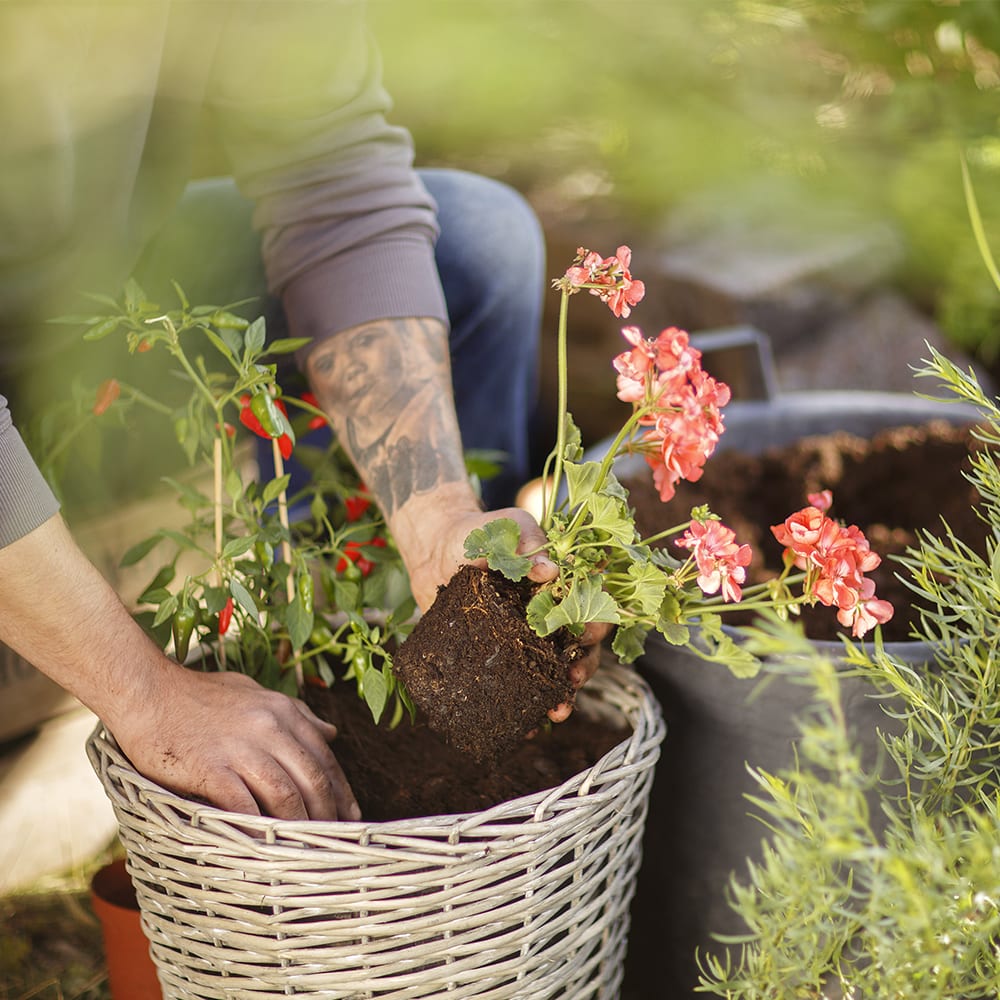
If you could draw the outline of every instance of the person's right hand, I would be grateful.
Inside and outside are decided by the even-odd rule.
[[[195,797],[230,811],[289,819],[358,820],[362,814],[346,779],[327,742],[336,736],[336,728],[316,717],[304,703],[264,688],[246,676],[234,672],[205,674],[179,667],[162,679],[156,696],[117,720],[112,731],[122,749],[140,773],[179,794]]]

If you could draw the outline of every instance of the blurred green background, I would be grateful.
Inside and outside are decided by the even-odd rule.
[[[819,244],[834,230],[882,223],[894,236],[895,249],[876,281],[900,294],[1000,381],[1000,300],[975,242],[963,191],[960,158],[965,155],[994,252],[1000,249],[1000,0],[369,0],[370,21],[382,52],[386,85],[395,100],[392,120],[411,129],[420,165],[448,165],[504,179],[527,196],[541,217],[550,248],[549,278],[561,273],[580,244],[609,255],[620,242],[634,247],[636,276],[659,288],[656,256],[677,234],[667,229],[680,218],[695,237],[706,227],[724,235],[733,215],[742,217],[742,238],[775,223],[803,229]],[[122,423],[112,434],[81,434],[74,440],[71,495],[82,516],[115,505],[160,475],[173,439],[154,449],[129,421],[109,415],[103,426]],[[619,343],[618,324],[595,299],[582,297],[573,304],[570,406],[590,445],[621,422],[608,364]],[[650,295],[636,319],[642,326],[690,325],[666,294]],[[553,293],[543,339],[542,408],[552,393]],[[93,379],[65,406],[72,420],[89,411]],[[542,416],[538,436],[541,455],[552,442],[551,414]]]
[[[905,249],[891,280],[943,326],[949,337],[993,365],[1000,359],[1000,295],[990,280],[973,240],[962,190],[959,155],[966,154],[988,231],[1000,252],[1000,6],[995,0],[506,0],[372,0],[372,23],[383,51],[386,82],[396,101],[395,120],[413,131],[421,163],[459,165],[509,181],[529,197],[548,228],[573,228],[582,243],[593,226],[635,246],[652,237],[674,208],[697,196],[780,191],[769,210],[794,213],[795,197],[894,225]]]

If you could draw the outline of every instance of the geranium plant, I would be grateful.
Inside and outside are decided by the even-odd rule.
[[[168,310],[148,301],[141,288],[130,282],[121,303],[101,298],[112,314],[84,318],[87,340],[123,334],[131,352],[169,358],[171,365],[161,373],[171,388],[181,387],[169,404],[112,378],[97,389],[92,416],[139,406],[153,409],[172,424],[179,443],[191,464],[211,469],[211,486],[179,477],[164,477],[189,517],[182,530],[159,527],[124,555],[122,565],[133,565],[153,552],[165,554],[162,563],[139,598],[139,621],[180,661],[197,661],[209,668],[241,670],[269,687],[295,694],[309,681],[328,685],[342,677],[354,681],[377,721],[387,709],[395,720],[410,706],[391,669],[391,651],[409,631],[415,607],[404,569],[378,510],[343,452],[335,445],[326,451],[297,444],[301,432],[327,422],[311,395],[289,396],[278,385],[276,359],[301,347],[303,340],[283,339],[267,343],[264,319],[247,322],[228,307],[191,306],[178,287],[179,308]],[[273,477],[256,476],[247,437],[270,441]],[[309,484],[291,497],[285,464],[293,455],[312,472]]]
[[[622,245],[610,258],[581,248],[570,268],[553,284],[561,295],[558,331],[559,419],[556,443],[547,460],[543,478],[548,484],[542,524],[559,577],[539,587],[528,605],[529,622],[540,636],[565,628],[579,635],[588,621],[617,625],[612,648],[621,660],[631,662],[642,652],[647,635],[655,628],[672,644],[689,645],[705,658],[722,661],[739,674],[753,673],[759,664],[750,652],[721,627],[724,612],[770,609],[785,618],[816,602],[835,609],[839,623],[859,638],[891,617],[892,606],[876,597],[872,580],[865,575],[881,561],[859,528],[842,524],[828,515],[833,498],[827,490],[802,499],[809,503],[770,530],[785,548],[783,573],[764,583],[744,588],[750,552],[706,507],[697,508],[682,522],[645,539],[638,536],[627,493],[613,472],[618,457],[637,453],[645,457],[662,501],[671,500],[678,480],[698,480],[724,429],[723,409],[731,397],[728,387],[707,373],[686,332],[671,327],[648,339],[636,325],[621,330],[629,347],[614,359],[618,396],[632,411],[601,459],[585,460],[580,434],[567,409],[567,331],[569,298],[583,289],[599,297],[617,317],[626,318],[644,296],[644,283],[631,276],[631,249]],[[525,578],[532,554],[518,554],[519,529],[513,521],[501,518],[470,534],[465,553],[516,581]]]

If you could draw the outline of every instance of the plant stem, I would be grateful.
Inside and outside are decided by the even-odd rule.
[[[283,557],[288,569],[286,580],[286,592],[289,605],[295,598],[295,584],[292,563],[292,557],[290,541],[290,529],[286,490],[282,489],[277,497],[279,521],[284,531],[284,536],[281,544]],[[283,460],[277,438],[272,438],[272,453],[276,479],[280,479],[285,475]],[[299,691],[303,689],[304,679],[301,658],[296,654],[294,662],[296,681]]]
[[[561,295],[558,323],[557,351],[558,392],[557,413],[558,419],[554,469],[551,486],[551,493],[547,495],[549,487],[547,480],[543,480],[544,513],[541,526],[545,531],[551,526],[562,476],[565,446],[568,390],[567,355],[567,324],[569,293],[564,290]]]
[[[223,583],[221,563],[223,547],[223,503],[222,499],[223,485],[222,479],[223,453],[223,444],[220,437],[216,436],[213,443],[213,461],[214,479],[213,483],[214,517],[214,536],[216,559],[215,575],[217,584],[221,587]],[[224,672],[227,668],[226,659],[226,650],[224,636],[219,636],[218,660],[220,669]],[[220,434],[225,434],[224,427],[220,421]]]

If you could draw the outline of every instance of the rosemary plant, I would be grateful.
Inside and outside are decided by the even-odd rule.
[[[747,634],[766,669],[783,672],[813,686],[816,706],[803,722],[795,766],[778,775],[753,771],[760,792],[751,800],[770,831],[762,859],[731,884],[731,904],[747,924],[747,935],[700,957],[702,992],[728,998],[816,998],[960,1000],[1000,996],[1000,536],[1000,406],[987,399],[975,378],[935,352],[916,375],[941,381],[947,398],[973,403],[983,415],[969,478],[979,493],[985,543],[983,557],[942,523],[940,534],[924,533],[902,559],[904,577],[916,596],[914,634],[933,648],[933,662],[920,666],[899,661],[877,641],[869,647],[846,643],[847,671],[869,678],[873,696],[886,699],[887,731],[881,734],[886,760],[876,768],[864,769],[841,704],[839,684],[845,668],[822,657],[806,639],[780,622],[764,623]],[[883,816],[870,811],[873,795]]]

